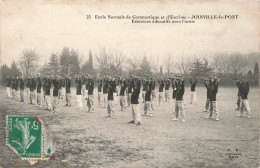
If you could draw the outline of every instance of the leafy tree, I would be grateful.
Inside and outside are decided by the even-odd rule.
[[[200,59],[196,59],[194,63],[193,62],[193,67],[191,69],[191,74],[195,76],[203,76],[204,72],[204,67],[203,63]]]
[[[6,80],[8,76],[11,77],[11,69],[5,64],[3,65],[2,65],[0,69],[1,81],[2,85],[5,85],[6,84]]]
[[[16,63],[15,62],[14,60],[11,64],[11,69],[10,73],[11,71],[10,75],[16,77],[20,76],[21,74],[21,73],[17,67]]]
[[[222,76],[227,66],[227,64],[226,60],[227,54],[225,53],[217,53],[213,58],[213,65],[212,65],[219,76]]]
[[[82,75],[83,74],[87,74],[88,72],[89,64],[88,66],[88,61],[84,61],[86,62],[82,65],[81,70]]]
[[[111,61],[111,54],[108,53],[105,47],[100,47],[99,52],[99,54],[95,56],[96,58],[97,65],[99,74],[102,76],[103,75],[108,75],[109,73],[110,61],[111,63],[110,59]]]
[[[176,65],[178,69],[181,74],[186,75],[190,72],[193,66],[196,59],[194,58],[185,57],[181,57],[178,61],[177,59],[177,63]]]
[[[58,57],[56,54],[52,54],[50,58],[50,61],[47,66],[47,71],[48,75],[60,75],[60,66],[59,62]]]
[[[214,68],[210,68],[208,62],[208,61],[205,57],[204,60],[204,64],[203,69],[204,75],[210,75],[213,69]]]
[[[238,53],[233,53],[235,54],[231,54],[228,58],[227,63],[228,61],[228,65],[230,68],[231,73],[236,76],[237,75],[244,69],[247,63],[245,56],[244,58],[242,54]]]
[[[245,73],[245,74],[250,70],[254,70],[255,64],[256,63],[260,64],[259,63],[260,59],[260,53],[255,52],[251,52],[253,53],[244,54],[241,56],[245,58],[246,62],[244,65],[243,69],[243,73]]]
[[[35,50],[26,50],[23,52],[23,56],[20,58],[19,62],[19,66],[21,67],[23,74],[27,76],[30,75],[35,75],[35,74],[37,68],[37,64],[40,58],[38,52],[37,54]]]
[[[81,69],[81,73],[86,74],[90,74],[94,76],[96,75],[96,72],[94,68],[93,67],[93,59],[91,49],[89,52],[89,57],[88,61],[87,61],[82,65]]]
[[[176,59],[174,58],[172,53],[168,53],[168,55],[164,57],[164,64],[167,74],[168,78],[169,77],[172,75],[174,68],[175,70],[176,63]]]
[[[113,60],[112,64],[113,64],[116,70],[116,75],[118,75],[122,76],[124,73],[124,64],[126,60],[125,54],[124,56],[121,52],[115,52],[115,54],[113,56]]]
[[[152,60],[151,65],[152,73],[155,75],[159,75],[160,69],[160,60],[159,56],[152,56],[151,62]]]
[[[199,77],[197,76],[205,76],[209,75],[212,70],[213,69],[208,67],[208,63],[207,59],[204,59],[204,62],[200,59],[197,58],[193,64],[192,68],[191,69],[191,75]]]
[[[159,75],[162,76],[163,76],[163,68],[164,67],[160,66],[160,71]]]
[[[140,66],[141,70],[140,68],[139,75],[141,76],[145,74],[148,75],[152,75],[150,63],[148,61],[146,56],[144,56]]]
[[[68,74],[70,69],[71,69],[70,54],[69,48],[65,47],[64,47],[61,53],[60,57],[61,73],[61,74],[65,75],[63,74]]]
[[[61,53],[60,60],[61,71],[61,75],[64,76],[66,74],[72,75],[73,76],[80,73],[80,66],[78,52],[77,52],[73,49],[69,50],[69,48],[65,47],[64,47]]]
[[[109,71],[111,76],[118,75],[118,70],[113,63],[110,67],[110,70]]]
[[[79,64],[80,66],[79,61],[78,52],[77,52],[73,49],[71,49],[71,51],[69,59],[69,67],[71,67],[70,72],[71,75],[73,76],[80,73],[80,68]]]
[[[133,54],[129,60],[128,58],[128,64],[129,68],[128,66],[129,75],[135,75],[133,76],[138,75],[140,74],[136,74],[140,71],[141,68],[140,67],[142,60],[141,62],[141,57],[137,55],[139,54]]]
[[[44,75],[50,75],[50,74],[48,70],[48,65],[45,60],[45,64],[43,66],[42,65],[38,71],[39,74]]]
[[[91,49],[89,52],[89,61],[88,59],[89,69],[92,70],[93,70],[93,59]]]

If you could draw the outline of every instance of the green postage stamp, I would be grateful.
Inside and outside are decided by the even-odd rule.
[[[30,164],[35,164],[39,160],[49,160],[50,158],[54,158],[54,154],[56,146],[55,140],[54,136],[51,131],[42,120],[35,116],[12,116],[8,115],[6,118],[6,125],[7,127],[6,132],[7,136],[6,139],[6,143],[20,158],[24,160],[28,160]]]

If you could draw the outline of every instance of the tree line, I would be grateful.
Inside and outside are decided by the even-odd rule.
[[[94,53],[90,50],[87,56],[81,55],[73,48],[64,47],[60,53],[52,53],[48,61],[41,65],[40,64],[40,55],[34,50],[25,50],[17,62],[12,62],[10,67],[5,64],[1,66],[0,70],[1,76],[1,83],[4,84],[7,76],[16,77],[21,75],[25,76],[46,75],[52,76],[57,75],[62,77],[68,74],[72,77],[75,75],[89,74],[95,76],[93,77],[106,75],[113,76],[125,76],[129,75],[140,76],[146,75],[172,77],[173,75],[180,74],[186,77],[199,77],[216,76],[222,79],[222,83],[229,85],[233,84],[231,78],[236,77],[240,78],[243,77],[247,79],[251,85],[259,86],[259,72],[258,63],[260,55],[259,53],[251,53],[247,54],[235,53],[218,53],[212,56],[201,55],[199,56],[193,55],[189,56],[177,55],[171,52],[164,56],[149,56],[145,54],[135,53],[131,54],[131,57],[127,56],[121,52],[114,50],[110,51],[104,47],[100,47],[98,52]]]

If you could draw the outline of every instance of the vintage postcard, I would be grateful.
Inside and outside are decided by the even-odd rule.
[[[260,166],[259,150],[260,108],[259,70],[260,56],[260,0],[254,0],[138,0],[92,0],[88,1],[80,0],[0,0],[0,152],[0,168],[26,167],[124,167],[139,168],[161,167],[198,168],[227,167],[256,168]]]

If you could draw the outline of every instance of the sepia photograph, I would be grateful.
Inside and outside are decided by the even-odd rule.
[[[260,168],[259,138],[260,124],[260,91],[259,87],[260,39],[260,0],[216,0],[212,1],[200,0],[121,0],[87,0],[0,0],[0,168],[104,168],[220,168]]]

